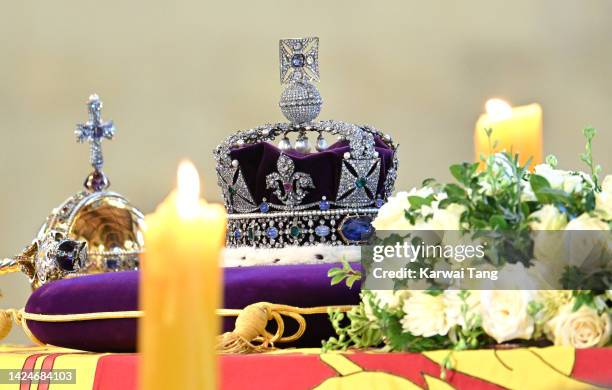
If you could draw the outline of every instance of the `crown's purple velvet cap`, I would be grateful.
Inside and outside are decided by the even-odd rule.
[[[315,185],[315,189],[309,189],[307,194],[301,203],[306,204],[320,201],[323,196],[332,201],[336,200],[344,155],[351,150],[347,141],[338,141],[332,145],[325,151],[307,154],[292,150],[283,153],[288,156],[294,161],[296,172],[303,172],[310,175]],[[237,160],[249,190],[258,205],[264,198],[278,202],[273,189],[266,189],[266,176],[277,171],[276,163],[281,152],[276,146],[266,142],[239,147],[230,151],[231,160]],[[394,151],[377,136],[375,136],[375,149],[381,158],[381,168],[376,195],[384,196],[384,183],[388,170],[392,167]]]

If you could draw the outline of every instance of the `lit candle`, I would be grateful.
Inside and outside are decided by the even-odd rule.
[[[142,358],[140,377],[140,389],[216,389],[218,372],[216,353],[216,339],[220,329],[220,322],[215,313],[221,302],[221,274],[219,264],[220,253],[225,239],[226,215],[224,208],[217,204],[208,204],[199,198],[200,190],[199,176],[194,166],[188,162],[182,162],[178,170],[178,189],[167,197],[154,213],[146,217],[147,228],[145,234],[146,251],[141,261],[140,304],[144,314],[139,325],[139,348]]]
[[[486,102],[486,113],[481,115],[476,124],[474,141],[475,147],[476,161],[480,161],[481,156],[486,156],[490,154],[504,150],[520,156],[519,160],[522,165],[531,157],[531,168],[543,161],[542,109],[539,104],[532,104],[513,108],[503,100],[497,99],[492,99]],[[490,141],[484,129],[493,129]]]

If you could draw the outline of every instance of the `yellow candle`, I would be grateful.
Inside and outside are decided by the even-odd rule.
[[[221,302],[221,274],[219,266],[219,258],[225,237],[226,215],[224,208],[217,204],[208,204],[199,198],[200,186],[197,170],[190,162],[183,162],[178,168],[178,189],[160,204],[154,213],[146,217],[147,228],[145,234],[146,251],[141,261],[140,305],[144,313],[139,325],[139,348],[142,358],[140,376],[140,388],[148,390],[157,389],[217,389],[218,369],[215,348],[217,336],[220,330],[220,322],[215,313]]]
[[[481,115],[476,124],[474,137],[476,161],[480,161],[481,156],[485,156],[504,150],[513,154],[519,153],[519,162],[524,165],[531,157],[531,168],[543,161],[542,110],[540,104],[532,104],[513,108],[504,101],[499,99],[491,99],[486,104],[486,113]],[[484,129],[492,129],[491,143]]]

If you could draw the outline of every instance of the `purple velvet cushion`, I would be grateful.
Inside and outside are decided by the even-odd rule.
[[[327,271],[338,264],[314,265],[260,266],[256,267],[230,268],[225,269],[225,308],[242,308],[250,304],[261,301],[304,307],[357,304],[359,300],[359,285],[349,289],[343,285],[330,286]],[[69,314],[137,310],[139,272],[119,272],[94,275],[62,280],[47,284],[34,292],[26,305],[26,312],[42,314]],[[110,319],[62,323],[40,322],[28,320],[28,327],[40,341],[57,346],[100,352],[132,352],[136,350],[137,330],[137,319]],[[281,346],[319,347],[322,340],[331,336],[333,331],[326,315],[308,315],[306,333],[294,344]],[[224,331],[232,331],[235,318],[226,318],[223,323]],[[285,332],[293,332],[297,325],[287,318]]]

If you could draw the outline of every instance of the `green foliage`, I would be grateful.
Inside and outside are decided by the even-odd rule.
[[[451,165],[449,169],[454,181],[444,184],[430,178],[422,183],[434,192],[427,196],[408,195],[409,206],[404,212],[406,219],[412,223],[428,220],[430,207],[446,208],[453,204],[463,205],[465,210],[460,217],[462,231],[485,244],[485,261],[497,266],[507,263],[521,262],[527,267],[531,266],[534,256],[530,224],[533,213],[548,204],[553,205],[570,219],[595,209],[595,193],[601,190],[599,179],[601,167],[593,162],[592,142],[596,132],[592,127],[583,131],[586,141],[585,151],[580,159],[590,167],[590,175],[578,172],[570,173],[580,176],[580,189],[576,191],[563,191],[557,184],[554,189],[546,177],[529,172],[530,161],[521,166],[518,155],[504,152],[481,157],[481,163],[465,163]],[[369,291],[362,291],[362,303],[347,313],[329,312],[330,319],[337,335],[322,343],[324,350],[344,350],[351,347],[362,348],[384,346],[387,350],[416,352],[439,349],[450,349],[449,355],[442,363],[442,377],[452,366],[452,352],[483,347],[496,342],[484,332],[480,315],[469,307],[470,291],[461,291],[458,295],[461,300],[461,324],[451,328],[448,335],[428,337],[415,336],[402,328],[402,320],[406,315],[401,306],[392,308],[377,301],[375,295]],[[573,311],[584,305],[595,308],[599,312],[610,312],[611,298],[603,293],[612,283],[612,271],[604,270],[588,273],[577,267],[566,267],[561,280],[564,289],[572,290]],[[533,338],[543,337],[543,322],[550,319],[551,311],[543,303],[534,301],[529,303],[527,311],[537,325]],[[349,288],[361,278],[361,274],[351,268],[346,261],[343,266],[328,271],[332,286],[345,281]],[[413,235],[390,234],[375,244],[390,245],[410,239],[416,246],[418,238]],[[437,260],[424,258],[417,263],[408,263],[405,268],[416,269]],[[426,293],[436,296],[444,292],[433,282]],[[492,138],[493,129],[485,129],[492,153],[496,146]],[[548,155],[545,162],[554,169],[558,164],[557,157]],[[398,280],[395,285],[396,289],[407,288]],[[371,259],[365,245],[363,259]],[[365,260],[364,271],[369,266]]]
[[[551,154],[545,158],[546,165],[547,164],[553,168],[556,168],[558,164],[558,160],[556,156]]]
[[[361,304],[346,313],[330,310],[328,314],[332,325],[336,333],[337,337],[332,337],[322,343],[322,350],[325,352],[335,350],[345,350],[350,347],[363,348],[374,347],[379,346],[382,342],[382,336],[378,324],[374,321],[370,320],[365,313],[364,308]]]
[[[349,263],[345,259],[342,262],[342,268],[330,268],[328,271],[327,276],[331,278],[331,285],[335,285],[345,281],[347,287],[352,288],[352,287],[356,281],[361,280],[362,276],[360,272],[353,269]]]
[[[415,336],[403,330],[400,320],[404,317],[405,313],[400,309],[391,310],[386,306],[382,307],[376,303],[375,298],[369,291],[364,291],[364,299],[368,301],[371,308],[372,316],[374,317],[388,348],[394,351],[419,352],[436,349],[441,349],[451,346],[450,340],[444,336],[439,336],[427,337]]]
[[[596,308],[594,302],[594,295],[593,291],[573,291],[574,303],[572,310],[575,311],[579,310],[582,305],[590,306],[591,307]]]
[[[580,159],[589,167],[594,184],[596,190],[600,190],[599,179],[599,174],[601,173],[602,167],[599,165],[594,163],[592,155],[592,142],[597,132],[595,128],[588,127],[583,130],[583,135],[585,136],[586,140],[585,152],[580,155]]]
[[[479,163],[472,163],[472,164],[464,162],[465,163],[459,164],[451,165],[449,169],[454,178],[460,183],[465,186],[469,186],[478,168]]]

